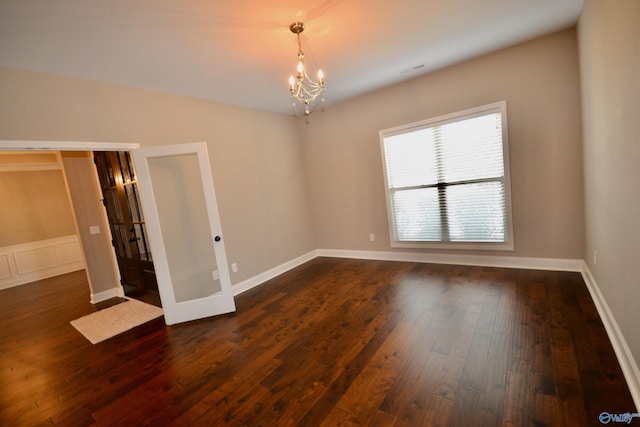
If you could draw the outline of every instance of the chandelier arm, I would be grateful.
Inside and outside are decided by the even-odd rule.
[[[310,88],[304,86],[300,86],[298,91],[299,95],[297,98],[302,99],[306,102],[313,102],[319,95],[322,91],[321,86],[314,86]]]
[[[304,77],[305,80],[309,82],[309,84],[316,86],[322,86],[323,84],[319,82],[317,82],[311,79],[308,75],[305,68],[303,71]]]

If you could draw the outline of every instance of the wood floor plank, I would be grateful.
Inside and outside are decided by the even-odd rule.
[[[386,411],[389,407],[389,412],[405,425],[422,425],[422,422],[433,409],[433,401],[441,398],[433,393],[438,379],[437,373],[441,372],[446,360],[446,356],[436,352],[430,352],[426,357],[416,376],[409,381],[403,383],[399,393],[395,394],[394,388],[392,388],[386,397],[381,409]]]
[[[336,405],[338,409],[350,414],[350,419],[362,426],[371,423],[376,413],[376,409],[380,406],[392,385],[397,379],[399,372],[403,368],[410,356],[412,348],[418,338],[411,330],[411,324],[407,322],[400,322],[394,329],[392,333],[373,356],[370,362],[358,376]],[[366,400],[362,399],[363,395],[369,396]],[[328,419],[333,415],[329,414]]]
[[[599,412],[623,413],[636,411],[606,332],[580,274],[574,273],[329,258],[317,258],[236,297],[236,313],[167,327],[160,318],[93,346],[70,325],[70,321],[105,307],[90,305],[88,283],[82,271],[0,291],[0,425],[40,426],[137,425],[220,426],[388,426],[599,425]]]
[[[405,423],[401,425],[409,427],[415,425],[426,426],[440,427],[449,426],[455,426],[451,421],[450,423],[453,411],[454,401],[445,397],[434,395],[430,401],[425,415],[417,424],[411,423]]]
[[[464,313],[463,318],[452,322],[456,326],[444,330],[457,338],[452,344],[442,369],[438,375],[438,379],[434,390],[434,394],[447,399],[454,400],[456,392],[462,378],[462,374],[468,355],[474,328],[478,315],[477,313]]]
[[[502,425],[507,426],[521,426],[529,424],[531,408],[531,403],[530,372],[529,361],[516,357],[510,357],[507,378],[507,385],[505,399],[505,406]],[[559,424],[564,426],[564,420],[558,420]]]
[[[423,413],[432,392],[437,378],[434,372],[440,372],[447,356],[430,350],[442,326],[431,322],[426,328],[419,328],[420,336],[410,357],[401,370],[397,379],[390,389],[380,407],[381,410],[407,421],[420,416],[415,414],[419,412]]]
[[[374,415],[369,427],[393,427],[396,425],[397,421],[396,417],[386,413],[378,410]]]

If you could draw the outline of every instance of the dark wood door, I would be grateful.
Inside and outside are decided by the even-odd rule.
[[[105,207],[109,221],[113,244],[115,251],[121,278],[121,283],[127,296],[136,297],[149,292],[158,293],[158,288],[144,218],[140,203],[137,180],[131,157],[129,152],[94,152],[94,160],[97,169]]]

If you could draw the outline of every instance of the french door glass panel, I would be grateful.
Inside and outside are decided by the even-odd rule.
[[[157,210],[172,283],[175,301],[180,302],[211,296],[221,291],[219,280],[214,280],[214,273],[217,269],[213,245],[210,235],[210,229],[197,157],[194,153],[184,155],[150,158],[148,162],[150,175],[155,196]]]

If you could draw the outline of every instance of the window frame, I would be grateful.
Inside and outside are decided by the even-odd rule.
[[[508,128],[506,101],[501,101],[427,119],[386,129],[379,131],[380,145],[384,179],[389,235],[391,247],[404,248],[433,249],[482,250],[493,250],[514,251],[513,224],[511,198],[510,165],[509,157]],[[395,191],[389,184],[385,147],[385,138],[398,135],[481,116],[493,113],[501,113],[502,129],[503,167],[504,174],[503,178],[505,195],[505,240],[501,242],[462,242],[440,241],[419,241],[399,240],[395,239],[392,205],[392,195]],[[438,208],[442,209],[447,207],[440,204]],[[437,186],[446,185],[446,183],[438,183]]]

